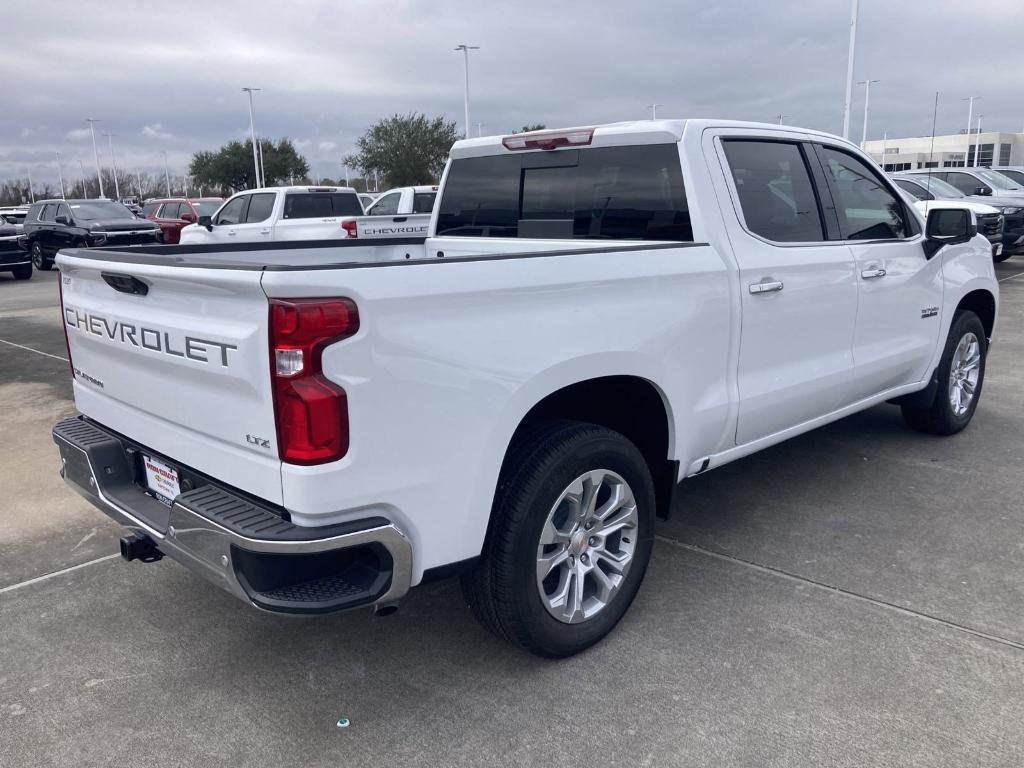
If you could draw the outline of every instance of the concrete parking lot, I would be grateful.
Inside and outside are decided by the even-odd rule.
[[[607,641],[568,662],[541,662],[493,638],[472,621],[453,580],[414,590],[393,617],[375,619],[367,611],[303,620],[258,613],[167,560],[146,566],[117,559],[117,527],[62,485],[49,427],[74,408],[57,303],[56,273],[38,273],[26,284],[0,274],[0,734],[0,766],[415,766],[467,765],[1020,766],[1024,758],[1024,256],[998,266],[1003,304],[980,407],[971,428],[955,438],[930,438],[905,430],[897,408],[883,405],[681,485],[673,520],[661,524],[651,570],[632,611]]]

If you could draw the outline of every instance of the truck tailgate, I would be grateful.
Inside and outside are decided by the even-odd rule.
[[[62,314],[74,371],[75,398],[78,411],[163,456],[271,502],[281,504],[280,473],[268,357],[268,301],[260,285],[260,269],[222,269],[129,263],[76,257],[73,251],[60,254]]]

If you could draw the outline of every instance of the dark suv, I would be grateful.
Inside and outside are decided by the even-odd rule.
[[[34,203],[24,221],[24,240],[34,266],[42,271],[51,269],[55,255],[61,248],[78,247],[118,246],[138,244],[152,244],[161,242],[161,230],[155,223],[136,217],[125,205],[109,200],[88,199],[84,200],[47,200]]]

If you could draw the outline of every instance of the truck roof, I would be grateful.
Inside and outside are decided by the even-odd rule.
[[[512,136],[524,139],[592,131],[592,139],[586,146],[618,146],[636,144],[651,144],[679,142],[687,129],[699,132],[707,128],[743,128],[788,133],[797,132],[807,135],[826,137],[833,140],[839,138],[825,132],[799,127],[759,122],[700,118],[696,119],[674,119],[631,121],[597,125],[550,129],[532,132],[465,139],[455,142],[450,152],[450,158],[477,157],[512,152],[502,143]]]
[[[279,191],[288,192],[338,192],[358,194],[356,190],[351,187],[329,186],[303,185],[266,187],[255,189],[241,190],[238,194],[241,192],[275,192]]]

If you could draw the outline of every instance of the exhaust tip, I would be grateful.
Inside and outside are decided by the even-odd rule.
[[[374,615],[377,617],[383,617],[392,615],[398,611],[398,603],[386,603],[374,607]]]

